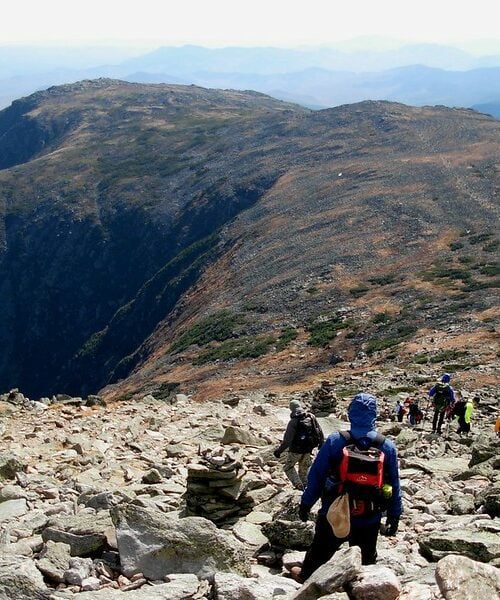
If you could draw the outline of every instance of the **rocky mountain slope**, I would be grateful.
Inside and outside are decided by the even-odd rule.
[[[226,393],[214,400],[201,403],[183,394],[172,394],[164,401],[150,395],[135,401],[106,404],[96,395],[84,400],[61,395],[43,403],[31,401],[15,390],[0,399],[0,597],[12,600],[72,598],[81,599],[255,600],[331,598],[337,600],[476,600],[496,597],[500,592],[500,506],[498,470],[498,440],[492,431],[498,408],[498,396],[487,384],[478,390],[482,402],[473,414],[471,437],[458,437],[455,423],[447,426],[443,437],[430,434],[429,411],[419,429],[391,421],[396,398],[403,400],[410,395],[393,389],[410,380],[402,370],[392,369],[390,373],[370,371],[333,382],[319,382],[302,393],[278,394],[263,390],[246,394]],[[288,420],[290,399],[299,399],[316,413],[325,433],[347,427],[345,387],[377,393],[380,431],[394,439],[399,451],[404,512],[396,538],[379,537],[377,566],[361,567],[359,549],[341,549],[325,571],[314,574],[302,587],[290,578],[289,570],[300,562],[312,537],[314,521],[300,522],[297,512],[301,494],[284,477],[283,466],[273,455]],[[426,409],[424,396],[433,378],[432,368],[423,366],[417,396]]]
[[[417,372],[423,363],[455,370],[470,389],[477,387],[482,368],[496,359],[492,342],[498,280],[496,220],[498,207],[500,123],[484,114],[438,107],[411,108],[398,104],[369,102],[314,112],[255,93],[206,90],[198,87],[136,85],[106,79],[53,88],[21,100],[0,113],[0,183],[1,229],[0,282],[2,294],[0,380],[3,391],[17,386],[34,398],[61,392],[79,395],[97,391],[108,383],[106,398],[123,398],[152,392],[160,397],[176,390],[216,398],[226,389],[299,388],[321,373],[364,370],[382,361]]]

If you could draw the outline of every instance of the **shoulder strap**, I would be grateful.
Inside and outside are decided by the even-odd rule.
[[[385,436],[377,432],[375,438],[371,442],[370,446],[373,446],[379,448],[382,446],[385,441]],[[340,431],[339,433],[348,445],[351,441],[356,445],[356,441],[353,437],[350,431]]]

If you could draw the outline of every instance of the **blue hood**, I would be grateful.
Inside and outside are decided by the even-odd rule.
[[[373,395],[362,393],[355,396],[348,409],[348,415],[351,425],[351,433],[356,440],[366,436],[369,431],[375,430],[375,424],[377,413],[376,399]]]

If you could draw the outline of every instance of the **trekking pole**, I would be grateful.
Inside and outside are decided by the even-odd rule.
[[[425,422],[427,418],[428,414],[428,412],[431,402],[431,398],[429,397],[427,397],[427,402],[426,406],[424,410],[424,414],[422,418],[421,427],[421,433],[423,433],[425,429]]]

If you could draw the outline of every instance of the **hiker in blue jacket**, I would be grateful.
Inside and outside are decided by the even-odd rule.
[[[376,400],[371,394],[361,393],[354,397],[348,409],[348,415],[351,425],[350,436],[345,437],[346,432],[335,432],[328,437],[317,454],[309,472],[307,486],[302,496],[299,512],[302,521],[307,521],[310,510],[317,500],[321,498],[322,504],[318,514],[313,542],[307,552],[300,572],[292,570],[292,575],[299,581],[304,581],[320,566],[329,560],[347,539],[350,545],[360,546],[363,564],[374,564],[377,556],[376,546],[383,510],[388,511],[384,534],[390,536],[396,535],[402,507],[396,447],[393,442],[376,433],[375,422],[377,413]],[[362,514],[356,514],[356,510],[350,509],[350,532],[347,538],[337,538],[326,516],[331,503],[340,494],[339,485],[341,485],[339,470],[342,460],[344,447],[349,443],[354,443],[361,451],[375,446],[384,454],[383,471],[383,498],[379,502],[371,503]]]

